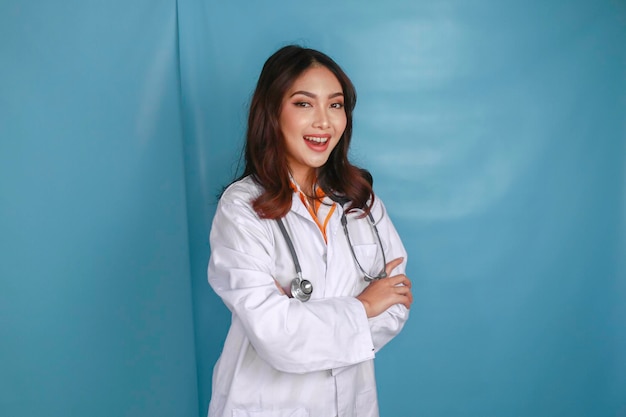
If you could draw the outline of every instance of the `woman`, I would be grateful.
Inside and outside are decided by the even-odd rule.
[[[378,410],[373,361],[376,352],[402,329],[412,302],[411,283],[404,274],[406,252],[379,199],[374,197],[369,173],[350,164],[347,158],[352,128],[352,114],[356,101],[356,93],[350,80],[333,60],[320,52],[295,46],[287,46],[274,53],[264,65],[251,102],[245,151],[245,171],[241,178],[229,186],[221,197],[211,230],[211,257],[208,270],[210,284],[232,313],[232,321],[222,354],[215,367],[209,416],[274,416],[281,417],[378,416]]]

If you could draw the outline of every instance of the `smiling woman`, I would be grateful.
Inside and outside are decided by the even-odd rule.
[[[380,200],[373,195],[371,177],[368,172],[351,164],[347,158],[352,129],[352,115],[357,95],[350,80],[333,60],[320,52],[295,46],[288,46],[273,54],[264,65],[251,103],[245,152],[246,166],[243,175],[226,189],[221,198],[213,221],[208,276],[211,286],[232,312],[232,323],[220,358],[215,366],[209,416],[379,416],[373,361],[375,353],[400,332],[406,321],[412,300],[411,283],[405,274],[406,251]]]

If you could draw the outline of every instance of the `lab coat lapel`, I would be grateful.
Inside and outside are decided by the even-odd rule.
[[[292,202],[291,211],[295,213],[309,221],[315,223],[311,216],[307,209],[301,200],[297,192],[292,193]]]

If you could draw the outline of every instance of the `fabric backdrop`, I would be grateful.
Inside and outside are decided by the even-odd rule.
[[[415,301],[405,331],[377,355],[376,366],[382,416],[626,416],[626,47],[626,4],[621,0],[477,1],[396,0],[373,2],[202,1],[198,0],[21,2],[6,0],[0,6],[0,416],[205,416],[210,396],[212,367],[220,352],[230,315],[207,285],[208,234],[219,191],[235,177],[245,128],[247,105],[263,62],[276,49],[290,42],[319,49],[336,58],[352,79],[358,91],[352,158],[374,174],[376,192],[383,198],[409,252],[408,274],[413,281]]]

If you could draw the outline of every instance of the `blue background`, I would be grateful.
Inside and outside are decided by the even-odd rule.
[[[281,2],[173,0],[22,2],[5,0],[0,5],[0,416],[204,416],[211,390],[211,372],[228,328],[229,314],[207,285],[208,235],[218,193],[234,176],[244,133],[247,105],[263,62],[276,48],[294,42],[322,50],[336,59],[353,79],[358,92],[352,159],[369,169],[408,250],[415,300],[406,330],[379,354],[376,362],[382,416],[626,416],[626,4],[622,1],[478,1],[393,0],[382,2]]]

